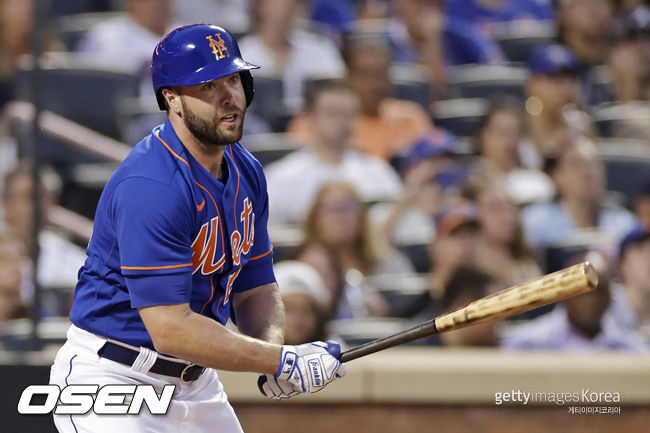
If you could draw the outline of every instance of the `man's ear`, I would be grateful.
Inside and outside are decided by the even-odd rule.
[[[163,98],[165,99],[168,109],[173,112],[180,115],[182,111],[182,104],[180,96],[181,95],[178,89],[172,88],[163,88],[162,91]]]

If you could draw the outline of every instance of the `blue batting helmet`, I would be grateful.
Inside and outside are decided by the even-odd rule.
[[[247,107],[252,101],[254,92],[253,85],[253,80],[250,70],[260,68],[243,60],[237,43],[231,33],[222,27],[208,24],[193,24],[180,27],[172,31],[163,37],[154,50],[151,67],[153,85],[158,104],[161,110],[165,110],[166,106],[162,93],[163,87],[176,86],[191,86],[207,82],[239,72],[245,92]]]

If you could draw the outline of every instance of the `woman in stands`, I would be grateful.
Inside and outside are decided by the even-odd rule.
[[[352,318],[374,316],[382,316],[388,314],[388,305],[373,287],[367,284],[364,277],[381,274],[410,273],[414,270],[409,260],[398,252],[375,242],[382,237],[371,236],[372,228],[367,217],[366,207],[352,186],[346,183],[328,183],[321,188],[315,198],[304,225],[304,240],[298,250],[297,259],[310,264],[318,270],[331,294],[330,315],[334,318]]]
[[[519,210],[509,195],[503,183],[484,175],[476,175],[465,185],[464,192],[465,196],[475,202],[478,213],[478,220],[480,228],[479,237],[476,247],[476,260],[479,267],[495,276],[507,286],[510,286],[536,278],[541,275],[541,271],[524,239]]]

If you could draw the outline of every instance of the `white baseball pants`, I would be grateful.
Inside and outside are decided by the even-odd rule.
[[[89,384],[102,386],[111,384],[152,384],[159,396],[165,384],[177,385],[167,415],[152,415],[149,411],[147,405],[143,405],[139,415],[97,415],[92,410],[84,415],[54,415],[54,421],[59,433],[202,433],[206,432],[243,433],[242,429],[215,370],[208,368],[195,382],[183,383],[180,378],[171,377],[147,372],[155,360],[155,352],[145,348],[140,349],[140,354],[132,366],[125,365],[100,357],[97,352],[106,340],[72,325],[67,334],[67,341],[58,352],[51,370],[50,383],[58,385],[62,389],[69,384]]]

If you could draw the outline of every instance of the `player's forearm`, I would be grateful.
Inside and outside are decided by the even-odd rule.
[[[246,292],[236,294],[233,300],[233,304],[239,330],[246,335],[269,342],[279,344],[283,344],[285,327],[284,308],[276,283],[272,283],[252,289]]]
[[[186,305],[146,307],[139,310],[151,336],[156,350],[197,364],[222,370],[241,371],[247,371],[272,374],[277,372],[280,356],[281,346],[234,332],[211,319],[191,311]]]

